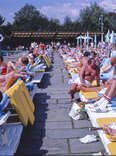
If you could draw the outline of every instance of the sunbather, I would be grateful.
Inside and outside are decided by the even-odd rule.
[[[14,71],[12,72],[11,72],[5,75],[0,75],[0,90],[2,93],[6,91],[7,89],[7,85],[10,79],[13,78],[20,78],[18,77],[25,79],[25,77],[23,73],[18,73]]]
[[[91,57],[88,61],[88,63],[86,64],[81,68],[80,75],[77,79],[77,82],[72,84],[71,88],[70,89],[69,93],[71,96],[71,98],[69,99],[71,102],[74,96],[74,93],[78,91],[79,91],[78,85],[79,87],[79,85],[87,87],[91,86],[91,84],[96,77],[97,82],[97,86],[101,85],[100,84],[99,71],[100,71],[98,66],[96,65],[96,61],[92,58]]]
[[[99,98],[101,99],[97,101],[93,104],[92,109],[93,111],[97,111],[104,112],[106,111],[106,108],[107,106],[110,102],[116,95],[116,57],[112,57],[114,58],[111,58],[111,65],[114,66],[114,75],[112,79],[112,80],[107,81],[104,86],[105,87],[107,87],[107,89],[104,95],[102,96],[104,97]]]

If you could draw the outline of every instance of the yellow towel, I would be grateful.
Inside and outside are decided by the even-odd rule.
[[[111,142],[113,143],[108,144],[109,151],[111,152],[111,155],[116,155],[116,142]]]
[[[79,73],[79,70],[76,68],[69,68],[69,69],[72,73],[73,74]]]
[[[82,96],[83,94],[86,99],[95,99],[99,96],[97,96],[97,92],[90,92],[82,91],[81,89],[80,94],[81,92]]]
[[[13,105],[16,110],[17,114],[18,112],[19,117],[22,122],[24,126],[27,126],[29,120],[31,124],[33,124],[35,119],[34,114],[33,114],[35,107],[34,109],[34,105],[31,99],[27,89],[24,84],[23,81],[18,81],[18,82],[6,91],[6,94],[10,97],[10,101],[12,105]]]
[[[27,99],[25,98],[25,94],[23,94],[19,89],[18,92],[20,103],[24,104],[23,105],[23,109],[25,110],[25,117],[27,115],[28,118],[31,124],[33,125],[34,121],[34,116],[32,111],[29,106]],[[21,96],[21,100],[20,98]]]
[[[7,92],[6,90],[6,94],[10,97],[10,101],[11,103],[14,107],[16,111],[19,116],[19,117],[22,122],[24,126],[27,126],[28,122],[28,117],[27,112],[26,112],[24,107],[23,104],[20,99],[22,98],[16,95],[18,95],[17,89],[18,91],[18,88],[12,89],[11,87]]]
[[[107,117],[105,118],[99,118],[98,117],[97,122],[101,128],[102,127],[105,125],[108,125],[112,123],[112,122],[116,122],[116,117]],[[116,155],[116,142],[112,142],[109,144],[108,145],[109,150],[111,153],[111,155]],[[111,140],[110,141],[112,140],[111,139],[115,140],[116,138],[116,136],[111,136],[107,134],[106,133],[107,138]]]
[[[85,95],[83,96],[87,99],[96,99],[98,97],[97,92],[93,92],[83,91],[81,89],[80,93],[83,95]],[[96,80],[92,82],[92,86],[96,86],[97,85],[97,81]]]
[[[16,77],[12,77],[8,82],[6,88],[9,89],[13,83],[17,78]]]
[[[48,68],[50,68],[51,63],[49,59],[46,55],[41,55],[41,56],[44,60],[44,61]]]
[[[108,125],[112,123],[112,122],[116,122],[116,117],[107,117],[105,118],[99,118],[98,117],[97,122],[101,128],[102,127],[105,125]],[[107,134],[106,135],[108,139],[113,139],[111,138],[116,139],[116,136],[111,136]]]
[[[25,97],[28,102],[28,104],[30,108],[32,111],[33,113],[35,109],[35,108],[31,98],[29,94],[28,90],[25,86],[22,80],[19,82],[19,87],[20,85],[21,90],[25,96]]]

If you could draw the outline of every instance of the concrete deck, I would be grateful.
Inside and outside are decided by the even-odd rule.
[[[44,76],[42,83],[39,87],[41,87],[35,89],[34,103],[36,108],[35,115],[36,118],[35,123],[32,127],[24,128],[23,134],[20,143],[19,147],[17,151],[16,155],[38,155],[47,155],[52,156],[50,155],[59,156],[83,155],[87,155],[91,156],[93,152],[94,153],[102,151],[104,151],[104,148],[100,140],[96,142],[88,144],[82,144],[79,140],[79,138],[86,136],[88,134],[98,134],[95,132],[90,132],[88,128],[92,125],[88,119],[73,121],[68,115],[70,109],[72,104],[68,102],[69,96],[67,93],[69,88],[68,82],[69,78],[69,76],[67,72],[63,70],[63,62],[61,58],[56,54],[54,54],[54,64],[53,62],[51,69]]]

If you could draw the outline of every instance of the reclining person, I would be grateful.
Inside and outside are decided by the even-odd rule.
[[[14,71],[12,72],[11,72],[5,75],[0,75],[0,90],[3,94],[7,89],[7,85],[10,79],[13,78],[21,78],[25,79],[25,75],[24,77],[23,73],[18,73]]]
[[[77,78],[76,83],[72,83],[72,85],[70,89],[69,93],[71,96],[71,98],[69,99],[71,102],[74,97],[75,92],[79,91],[79,87],[77,86],[81,86],[79,85],[86,87],[90,87],[93,81],[96,77],[97,82],[97,86],[101,85],[100,84],[99,72],[100,72],[99,66],[96,65],[96,60],[95,62],[94,58],[90,58],[87,63],[88,64],[86,64],[83,66],[82,66],[79,77]]]
[[[109,82],[111,82],[109,86],[108,86],[106,91],[104,95],[100,98],[101,99],[97,101],[92,105],[90,106],[92,107],[90,107],[92,111],[99,112],[105,112],[108,110],[106,108],[107,106],[116,95],[116,91],[115,93],[116,89],[116,78],[113,78],[112,81]]]
[[[9,73],[13,71],[18,71],[19,72],[24,71],[25,67],[23,64],[21,56],[20,58],[16,59],[16,63],[15,63],[11,61],[8,62],[8,68],[7,73]]]

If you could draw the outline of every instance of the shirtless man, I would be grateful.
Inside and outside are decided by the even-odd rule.
[[[110,60],[112,66],[114,66],[114,75],[112,79],[111,80],[107,80],[104,85],[103,85],[99,87],[85,88],[87,87],[80,87],[81,90],[92,92],[93,91],[99,91],[103,88],[107,88],[103,96],[93,104],[88,107],[90,107],[92,111],[99,112],[106,112],[107,110],[106,108],[107,106],[110,102],[116,95],[116,57],[111,58],[111,62]]]
[[[80,67],[83,67],[81,66],[86,65],[89,59],[89,57],[87,57],[91,54],[89,52],[85,52],[84,55],[80,60]]]
[[[79,77],[77,79],[77,83],[73,83],[70,89],[69,93],[71,96],[69,100],[70,100],[71,103],[72,101],[72,100],[74,97],[74,93],[78,91],[79,91],[80,85],[86,87],[90,87],[91,85],[91,84],[95,78],[96,77],[97,82],[97,86],[101,85],[100,84],[100,80],[99,75],[100,70],[98,66],[96,64],[96,60],[95,62],[94,58],[90,58],[86,64],[82,66]]]

